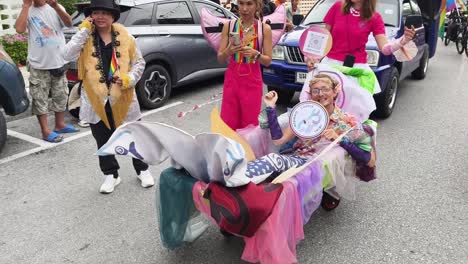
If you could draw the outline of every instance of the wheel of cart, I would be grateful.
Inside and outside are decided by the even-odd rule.
[[[326,211],[331,211],[338,207],[339,203],[340,203],[340,199],[338,199],[329,194],[325,191],[323,191],[323,194],[321,202],[321,207]]]

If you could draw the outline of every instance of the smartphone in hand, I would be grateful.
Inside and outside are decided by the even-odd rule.
[[[235,32],[230,32],[230,41],[234,46],[238,46],[241,45],[241,42],[239,33]]]
[[[410,30],[413,26],[416,30],[417,29],[424,26],[423,25],[422,17],[417,15],[408,15],[406,18],[405,23],[405,27],[410,28]]]

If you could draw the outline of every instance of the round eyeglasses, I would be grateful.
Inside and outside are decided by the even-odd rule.
[[[321,88],[315,88],[311,89],[311,93],[314,95],[319,95],[320,93],[325,94],[327,94],[331,92],[332,90],[332,88],[328,87],[323,87]]]

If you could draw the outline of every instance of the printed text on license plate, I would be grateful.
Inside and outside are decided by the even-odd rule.
[[[304,83],[306,79],[307,73],[303,72],[296,72],[296,83]]]

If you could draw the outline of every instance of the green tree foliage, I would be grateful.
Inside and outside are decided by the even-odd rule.
[[[59,3],[63,6],[64,6],[67,11],[70,15],[77,10],[75,4],[81,2],[88,2],[90,1],[74,0],[58,0]]]

